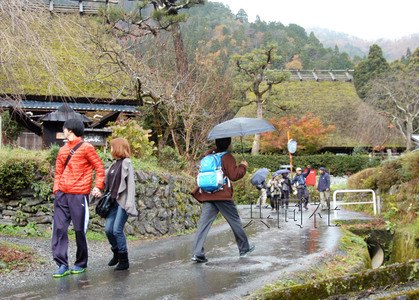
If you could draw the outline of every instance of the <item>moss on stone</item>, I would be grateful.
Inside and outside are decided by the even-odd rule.
[[[406,262],[408,263],[396,264],[378,269],[370,270],[327,280],[300,285],[290,287],[271,291],[258,296],[254,299],[308,299],[312,300],[319,299],[324,299],[332,296],[346,294],[350,292],[355,292],[379,286],[392,286],[401,283],[418,280],[419,272],[419,261]]]

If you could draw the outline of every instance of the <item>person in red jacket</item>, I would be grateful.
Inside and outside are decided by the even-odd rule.
[[[60,148],[57,156],[53,192],[55,194],[53,219],[52,250],[53,258],[59,267],[57,271],[53,274],[53,277],[61,277],[71,274],[76,274],[84,272],[87,267],[88,255],[88,250],[86,238],[86,232],[89,219],[88,198],[90,191],[94,197],[99,197],[104,186],[105,174],[103,164],[100,158],[92,145],[82,140],[84,132],[84,126],[82,121],[78,119],[68,119],[63,126],[64,136],[69,142]],[[67,250],[68,252],[68,227],[72,220],[76,238],[77,249],[75,265],[69,270]],[[96,176],[95,185],[91,192],[93,170]]]
[[[193,255],[192,260],[198,263],[203,263],[208,261],[204,252],[204,245],[206,238],[211,226],[219,211],[229,224],[234,234],[239,251],[240,257],[244,257],[255,249],[255,245],[249,245],[247,236],[242,226],[240,218],[235,204],[233,200],[233,185],[230,183],[224,185],[222,190],[212,193],[208,193],[200,190],[198,187],[191,193],[194,198],[203,203],[199,222],[197,232],[195,236],[193,247]],[[221,163],[222,171],[229,181],[236,181],[244,177],[246,173],[248,165],[246,161],[242,161],[239,165],[236,165],[236,160],[232,154],[227,153],[222,156]],[[216,150],[209,151],[205,154],[223,152],[227,151],[231,143],[231,137],[214,140],[216,144]]]

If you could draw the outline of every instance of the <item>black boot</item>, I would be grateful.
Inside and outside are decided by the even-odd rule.
[[[115,266],[118,262],[118,249],[116,248],[112,248],[113,256],[111,260],[109,261],[108,266]]]
[[[118,264],[114,270],[117,271],[123,270],[127,270],[129,267],[128,253],[126,252],[119,252],[118,255]]]

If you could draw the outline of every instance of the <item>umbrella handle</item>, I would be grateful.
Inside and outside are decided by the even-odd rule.
[[[245,160],[244,153],[243,141],[243,137],[241,135],[240,138],[241,144],[242,156],[243,160]]]

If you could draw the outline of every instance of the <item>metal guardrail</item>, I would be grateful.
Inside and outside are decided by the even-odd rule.
[[[377,215],[377,211],[379,214],[379,206],[377,203],[377,199],[375,191],[371,189],[357,189],[353,190],[336,190],[333,194],[333,209],[336,217],[337,212],[336,207],[337,209],[337,204],[336,195],[339,193],[372,193],[372,201],[352,202],[343,202],[339,204],[341,205],[345,205],[366,204],[373,204],[373,207],[374,215]]]

